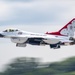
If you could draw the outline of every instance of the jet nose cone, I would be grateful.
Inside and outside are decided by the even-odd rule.
[[[0,38],[4,37],[4,35],[0,34]]]

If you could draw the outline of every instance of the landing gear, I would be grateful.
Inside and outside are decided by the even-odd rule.
[[[60,48],[60,42],[56,44],[50,44],[50,48],[56,49]]]

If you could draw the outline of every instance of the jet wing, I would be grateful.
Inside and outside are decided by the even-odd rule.
[[[33,40],[39,41],[39,40],[48,44],[55,44],[59,42],[73,42],[73,41],[63,38],[56,37],[53,35],[41,34],[32,34],[28,35],[23,35],[11,36],[11,38],[22,38],[20,39],[26,38],[27,40],[28,41],[32,39]],[[26,41],[26,40],[25,39],[25,41]]]
[[[23,35],[13,36],[10,38],[27,38],[27,41],[32,40],[30,39],[35,40],[35,42],[40,40],[40,41],[44,42],[48,44],[54,44],[59,42],[60,40],[54,36],[52,35],[42,34],[44,35],[34,34],[36,35],[30,34],[32,35]]]

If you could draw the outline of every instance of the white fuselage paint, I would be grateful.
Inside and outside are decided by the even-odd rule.
[[[70,37],[62,36],[58,36],[45,34],[35,33],[23,31],[19,31],[15,32],[2,32],[2,35],[4,35],[6,39],[7,38],[11,38],[11,41],[15,43],[22,43],[26,42],[28,38],[43,38],[43,41],[49,44],[54,44],[60,42],[59,40],[64,40],[65,38],[65,40],[69,38]]]

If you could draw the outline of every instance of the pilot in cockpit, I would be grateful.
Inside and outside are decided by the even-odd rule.
[[[2,32],[14,32],[19,30],[16,29],[8,29],[4,31]]]

